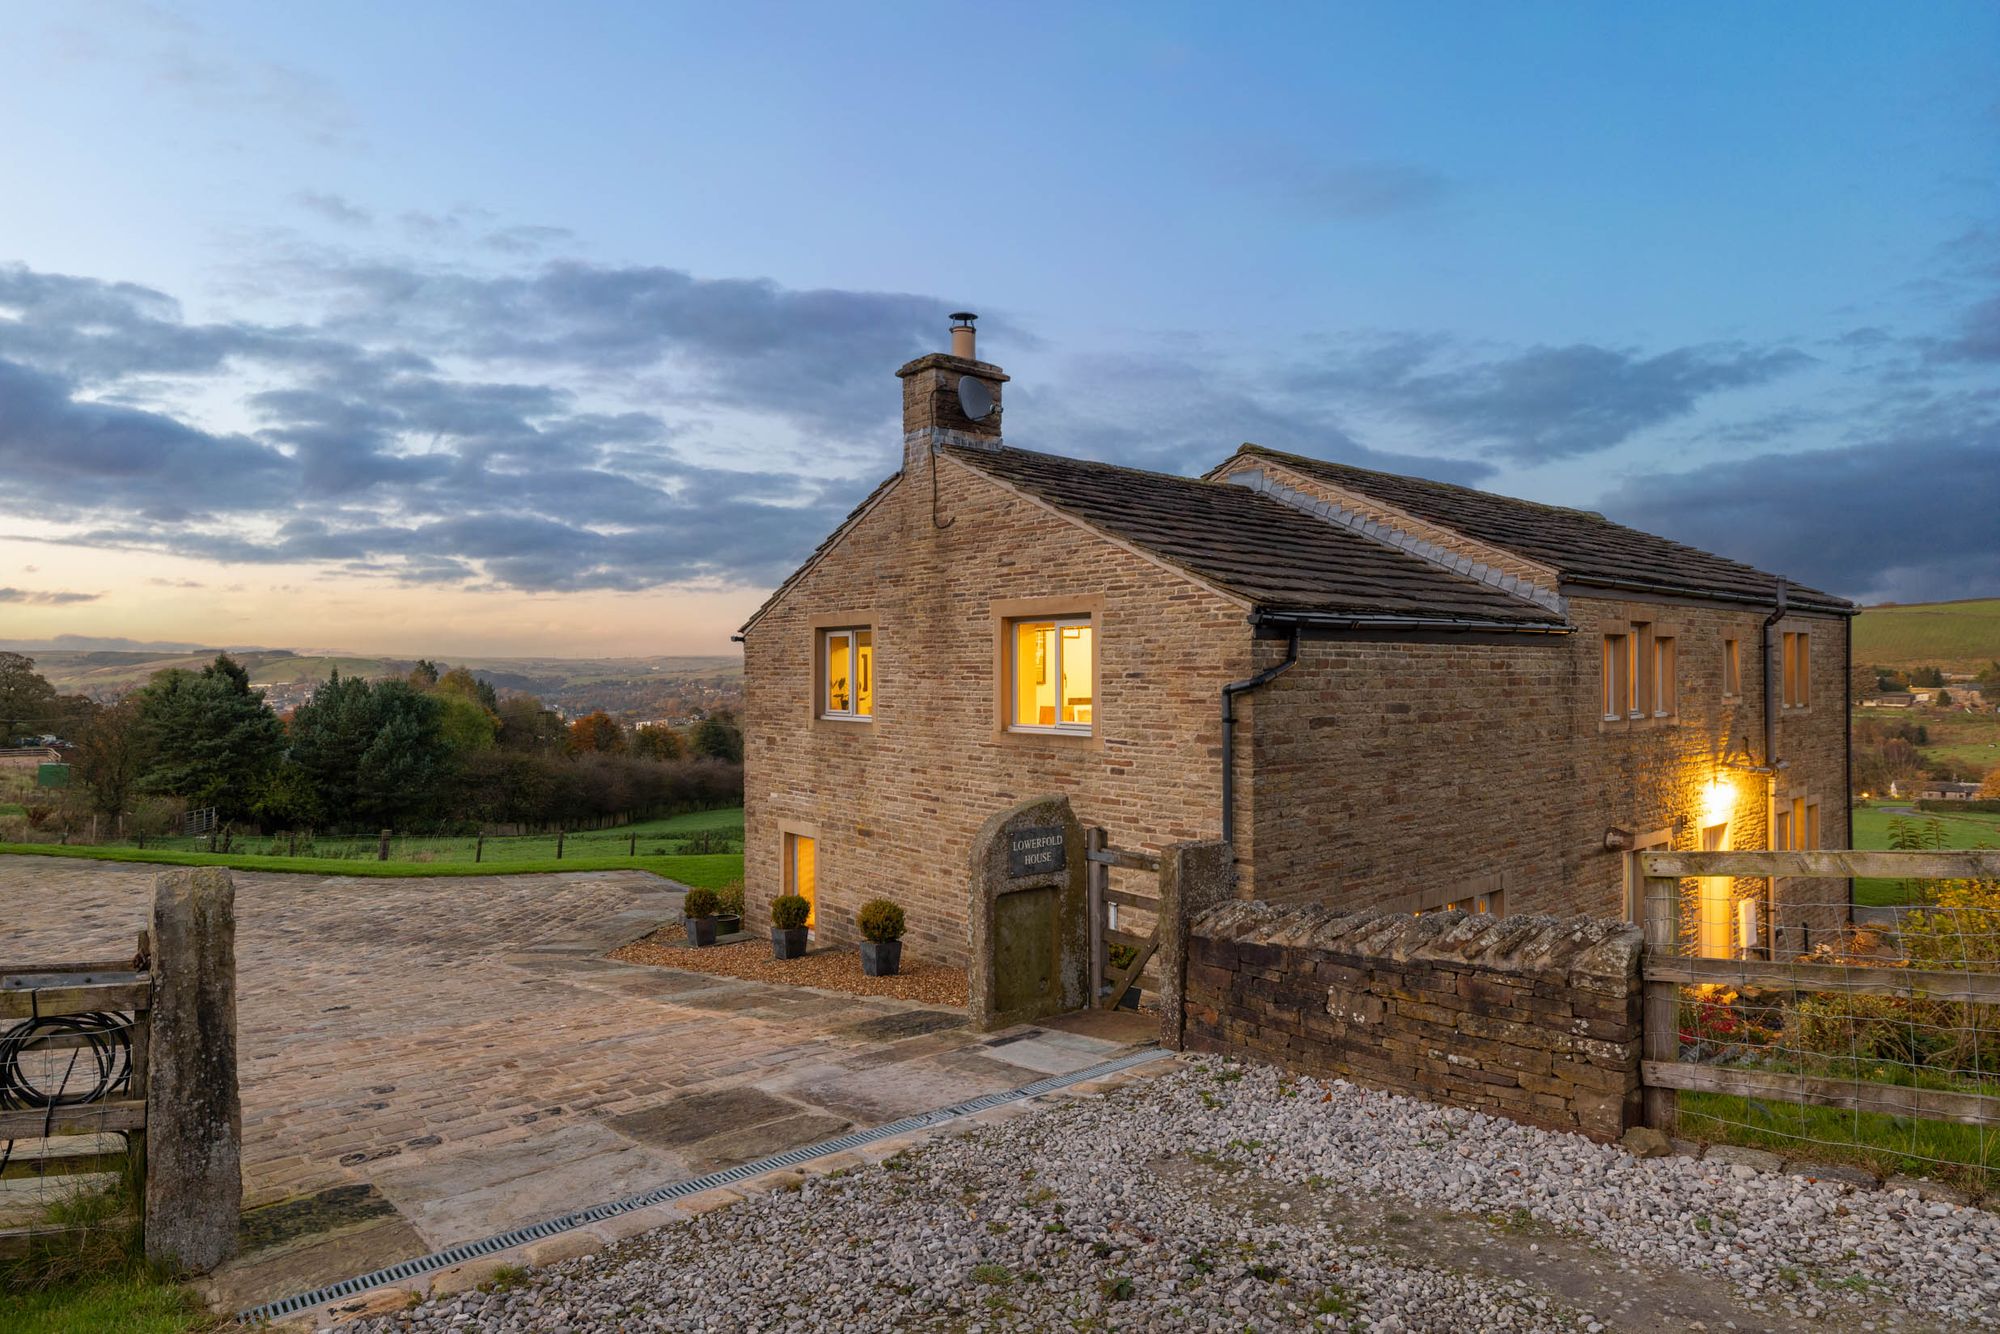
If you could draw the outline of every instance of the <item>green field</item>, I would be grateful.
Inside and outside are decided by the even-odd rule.
[[[1853,624],[1853,662],[1886,667],[1937,666],[1946,670],[1975,671],[2000,658],[2000,598],[1866,608]]]
[[[1948,710],[1922,710],[1909,715],[1908,721],[1922,724],[1931,740],[1919,748],[1926,761],[1949,761],[1964,774],[1982,776],[2000,765],[2000,712],[1975,714]]]
[[[1950,814],[1915,811],[1913,803],[1856,801],[1853,810],[1853,847],[1862,850],[1888,850],[1892,812],[1906,810],[1912,813],[1902,817],[1920,823],[1936,817],[1948,848],[2000,847],[2000,814]],[[1856,879],[1855,902],[1869,906],[1891,906],[1912,901],[1911,887],[1898,880]]]
[[[248,870],[385,877],[432,877],[627,869],[644,870],[681,883],[714,888],[742,879],[743,811],[741,807],[688,813],[606,830],[564,835],[559,857],[556,835],[479,839],[467,838],[392,837],[387,860],[382,860],[376,838],[325,838],[293,840],[285,836],[239,838],[229,853],[207,853],[205,838],[148,839],[143,850],[131,842],[86,845],[39,842],[0,843],[0,854],[45,855],[172,865],[219,865]]]

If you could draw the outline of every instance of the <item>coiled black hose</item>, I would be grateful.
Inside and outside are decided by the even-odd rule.
[[[0,1034],[0,1109],[48,1109],[52,1129],[54,1108],[109,1100],[129,1087],[132,1070],[129,1017],[104,1011],[51,1017],[35,1016]],[[78,1039],[52,1088],[29,1073],[22,1059],[50,1039],[69,1036]],[[13,1139],[0,1140],[0,1170],[4,1169],[12,1153]]]
[[[128,1088],[131,1074],[130,1017],[110,1013],[93,1013],[31,1018],[0,1035],[0,1108],[40,1108],[75,1105],[107,1100]],[[50,1088],[29,1073],[22,1058],[56,1036],[78,1038],[59,1080]]]

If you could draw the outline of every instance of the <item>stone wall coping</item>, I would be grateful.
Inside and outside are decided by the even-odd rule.
[[[1191,935],[1246,944],[1313,950],[1403,962],[1418,961],[1525,973],[1568,982],[1590,980],[1601,984],[1591,989],[1621,989],[1637,972],[1643,933],[1636,924],[1585,916],[1524,915],[1499,917],[1448,910],[1419,916],[1369,909],[1345,911],[1320,905],[1286,906],[1253,901],[1235,901],[1203,912],[1192,921]]]

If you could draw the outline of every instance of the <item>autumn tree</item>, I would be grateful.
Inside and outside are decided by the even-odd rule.
[[[0,745],[6,745],[22,733],[41,733],[55,722],[57,694],[55,688],[36,671],[33,659],[17,652],[0,652]]]
[[[597,753],[604,754],[622,753],[627,748],[623,728],[601,708],[570,724],[568,746],[571,752],[577,754]]]
[[[129,807],[148,757],[140,716],[140,699],[130,696],[114,704],[97,708],[75,734],[71,762],[75,776],[87,789],[92,810],[108,819],[115,819]]]
[[[1984,776],[1978,793],[1982,799],[2000,799],[2000,766],[1996,766]]]
[[[632,735],[631,748],[635,755],[659,761],[670,761],[682,758],[687,750],[686,742],[678,731],[664,724],[650,723],[638,727]]]

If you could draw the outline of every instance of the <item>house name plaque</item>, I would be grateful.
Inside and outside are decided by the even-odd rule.
[[[1012,879],[1065,870],[1067,865],[1065,831],[1059,826],[1040,826],[1019,829],[1008,835],[1008,873]]]

